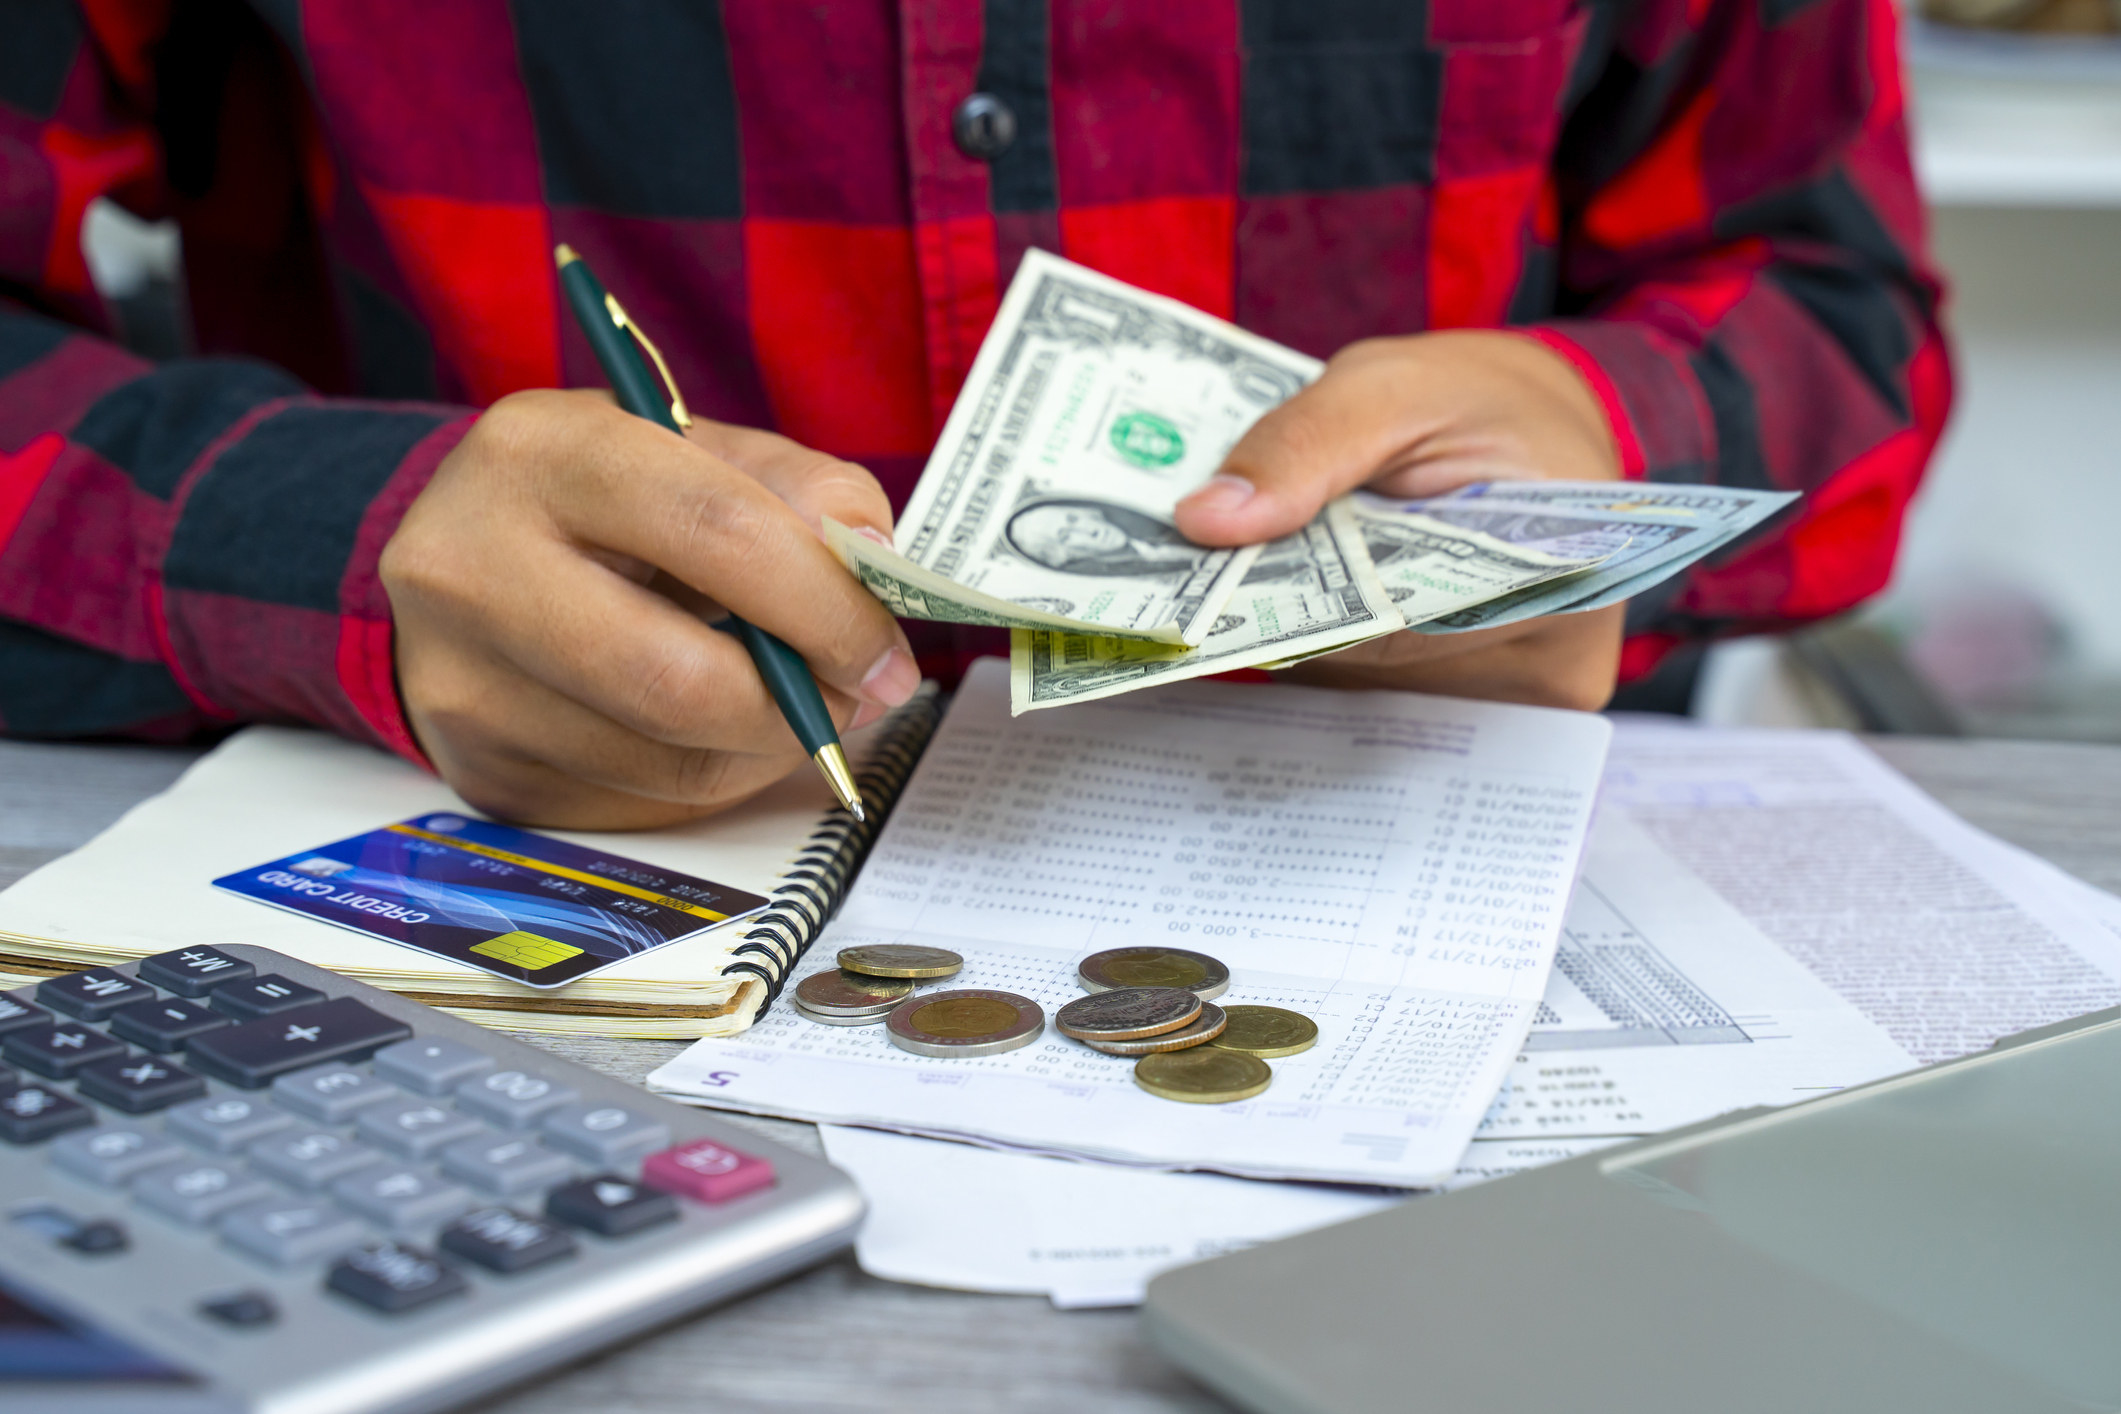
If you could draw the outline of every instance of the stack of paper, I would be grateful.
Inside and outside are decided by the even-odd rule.
[[[1752,1105],[1790,1103],[1984,1047],[1998,1037],[2121,1002],[2121,901],[1965,824],[1841,733],[1728,732],[1628,723],[1617,732],[1585,861],[1538,1020],[1450,1186],[1479,1181]],[[1045,1292],[1061,1306],[1137,1303],[1150,1276],[1168,1267],[1366,1213],[1404,1194],[1125,1169],[828,1126],[826,1152],[862,1183],[873,1212],[857,1248],[865,1270],[894,1279],[981,1290]]]
[[[1050,1030],[1036,1045],[979,1060],[934,1060],[893,1048],[880,1027],[823,1027],[780,1011],[735,1041],[699,1044],[649,1078],[651,1086],[710,1105],[972,1139],[1124,1162],[1269,1177],[1412,1185],[1448,1178],[1534,1019],[1582,845],[1611,727],[1595,715],[1423,696],[1197,682],[1012,720],[1006,665],[988,660],[970,673],[842,911],[796,975],[833,967],[840,946],[923,941],[955,950],[968,962],[951,984],[1019,992],[1052,1013],[1082,994],[1075,963],[1098,949],[1158,940],[1214,954],[1234,977],[1220,1003],[1264,1003],[1303,1012],[1321,1028],[1315,1049],[1274,1062],[1274,1085],[1255,1101],[1189,1106],[1153,1097],[1132,1083],[1132,1061],[1098,1054]]]

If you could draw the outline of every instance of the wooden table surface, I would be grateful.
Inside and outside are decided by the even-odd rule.
[[[1140,1340],[1132,1311],[1055,1311],[1043,1299],[962,1294],[893,1284],[866,1277],[847,1256],[477,1406],[476,1414],[749,1414],[796,1410],[1099,1411],[1226,1411],[1231,1407],[1190,1381]],[[1901,738],[1872,741],[1883,757],[1968,820],[2104,888],[2121,893],[2121,747]],[[86,840],[132,804],[167,785],[199,753],[181,749],[111,745],[44,745],[0,741],[0,886]],[[680,1043],[523,1036],[528,1041],[635,1082],[683,1047]],[[810,1125],[726,1115],[786,1144],[818,1153],[815,1129]]]

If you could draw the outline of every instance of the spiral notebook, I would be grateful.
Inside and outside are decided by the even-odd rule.
[[[171,789],[137,807],[92,842],[0,891],[0,984],[197,944],[258,943],[488,1024],[525,1030],[632,1037],[692,1038],[740,1033],[758,1017],[839,903],[937,724],[940,699],[931,686],[895,712],[846,740],[869,813],[863,823],[837,808],[816,772],[800,771],[731,811],[682,827],[641,833],[538,832],[574,845],[710,880],[768,898],[763,911],[664,944],[562,986],[541,989],[512,983],[483,970],[217,889],[215,880],[413,817],[469,810],[443,783],[396,758],[316,731],[257,726],[238,733],[193,766]]]

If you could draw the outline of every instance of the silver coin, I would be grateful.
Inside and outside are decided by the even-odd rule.
[[[1034,1000],[1002,991],[982,989],[957,989],[910,997],[895,1008],[885,1020],[892,1043],[914,1054],[940,1058],[977,1057],[1003,1053],[1029,1044],[1044,1031],[1044,1012]]]
[[[1055,1016],[1056,1029],[1078,1039],[1129,1040],[1176,1030],[1196,1020],[1204,1004],[1191,991],[1167,987],[1129,987],[1094,993],[1067,1003]]]
[[[1205,1002],[1223,994],[1230,984],[1229,968],[1216,958],[1190,950],[1157,946],[1137,946],[1103,950],[1086,958],[1078,965],[1078,980],[1087,991],[1098,992],[1129,987],[1173,987],[1188,990]]]
[[[1194,1022],[1171,1031],[1132,1040],[1078,1039],[1091,1049],[1110,1055],[1134,1057],[1186,1049],[1212,1041],[1223,1034],[1227,1025],[1227,1016],[1223,1009],[1205,1002]]]
[[[835,969],[811,974],[795,987],[793,1001],[817,1013],[840,1016],[879,1016],[889,1011],[914,991],[915,983],[909,980],[864,977]]]
[[[817,1024],[832,1026],[868,1026],[882,1024],[888,1016],[889,1012],[850,1016],[828,1014],[811,1010],[797,1002],[791,1001],[791,1010],[800,1017]]]

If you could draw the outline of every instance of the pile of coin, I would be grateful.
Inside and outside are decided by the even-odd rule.
[[[1143,1090],[1159,1097],[1192,1103],[1228,1103],[1259,1096],[1273,1080],[1267,1060],[1297,1054],[1315,1045],[1319,1029],[1309,1018],[1277,1006],[1213,1004],[1230,986],[1230,969],[1213,957],[1188,950],[1149,946],[1108,949],[1081,961],[1077,978],[1089,994],[1068,1003],[1054,1015],[1061,1033],[1100,1053],[1135,1058],[1134,1079]],[[1037,1002],[1010,992],[976,987],[921,993],[918,985],[960,973],[965,959],[950,950],[918,945],[861,945],[840,950],[837,969],[807,976],[796,987],[791,1002],[797,1014],[818,1024],[842,1026],[884,1025],[892,1044],[914,1054],[940,1058],[994,1056],[1029,1044],[1043,1033],[1046,1015]]]
[[[961,955],[941,948],[905,945],[866,945],[842,949],[838,955],[839,970],[819,972],[803,979],[795,988],[791,1004],[804,1018],[827,1025],[855,1026],[879,1024],[923,982],[955,975],[965,966]]]
[[[1162,1098],[1191,1103],[1229,1103],[1254,1097],[1266,1091],[1273,1077],[1266,1059],[1297,1054],[1315,1044],[1319,1029],[1309,1018],[1282,1008],[1257,1005],[1216,1006],[1210,999],[1221,996],[1230,986],[1230,970],[1216,958],[1189,950],[1148,946],[1111,949],[1091,955],[1078,965],[1078,981],[1091,994],[1066,1005],[1055,1015],[1057,1029],[1088,1047],[1109,1054],[1138,1057],[1133,1078],[1143,1090]]]

